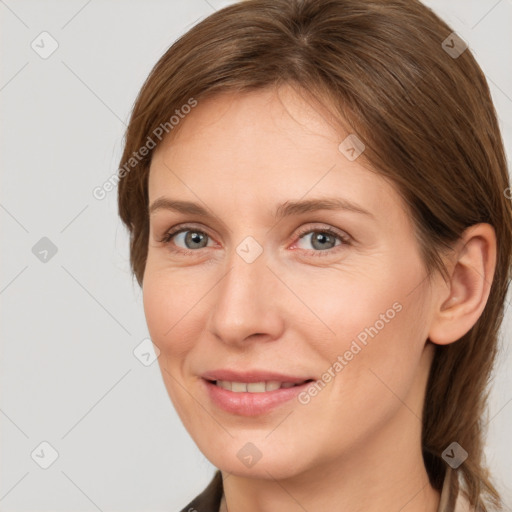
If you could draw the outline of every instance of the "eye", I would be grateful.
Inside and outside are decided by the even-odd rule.
[[[298,235],[299,239],[295,244],[298,248],[303,249],[309,252],[314,256],[327,256],[340,249],[333,250],[337,247],[350,245],[350,237],[346,234],[338,231],[330,227],[324,227],[316,229],[300,229]],[[212,239],[204,230],[198,229],[194,226],[185,226],[181,225],[174,228],[167,232],[159,241],[169,246],[171,251],[181,253],[187,255],[194,255],[199,253],[198,249],[202,249],[213,245],[208,243]],[[312,249],[306,246],[309,244]]]
[[[188,254],[194,253],[196,249],[201,249],[208,246],[209,235],[202,230],[189,226],[181,226],[166,233],[159,241],[165,244],[177,246],[177,248],[171,247],[171,250]]]
[[[299,240],[296,245],[300,248],[317,253],[315,256],[322,256],[332,254],[334,248],[343,245],[349,245],[350,240],[348,236],[331,228],[311,229],[312,228],[299,231]],[[306,246],[310,245],[312,249]]]

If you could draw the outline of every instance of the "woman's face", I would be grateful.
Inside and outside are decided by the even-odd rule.
[[[214,465],[228,472],[268,478],[286,478],[335,461],[365,462],[396,454],[400,446],[420,445],[422,403],[433,347],[427,341],[433,302],[410,218],[399,195],[384,178],[364,168],[348,140],[338,149],[349,133],[342,134],[326,121],[327,111],[312,107],[287,86],[276,94],[266,90],[240,95],[226,94],[200,102],[185,119],[177,135],[157,148],[152,161],[149,180],[150,238],[143,284],[144,309],[151,338],[161,351],[159,362],[167,391],[180,417],[198,447]],[[163,241],[171,229],[176,233]]]

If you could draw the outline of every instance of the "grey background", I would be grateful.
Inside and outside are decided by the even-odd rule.
[[[229,3],[211,0],[157,1],[74,0],[70,1],[0,0],[0,52],[1,164],[0,215],[2,242],[2,263],[0,267],[1,334],[0,359],[1,422],[0,511],[171,511],[181,509],[209,482],[214,469],[192,442],[174,411],[164,387],[157,363],[145,367],[132,351],[148,336],[139,289],[130,276],[127,236],[117,217],[116,189],[99,201],[91,193],[117,170],[125,125],[136,95],[150,69],[172,42],[200,19]],[[435,9],[471,47],[489,80],[509,157],[512,153],[512,0],[429,0],[425,3]],[[491,419],[486,453],[500,489],[512,504],[512,356],[509,342],[503,346],[491,399]],[[37,38],[45,30],[59,43],[56,51],[45,60],[30,46],[33,41],[48,52],[52,40]],[[510,339],[512,314],[509,307],[502,340]],[[41,444],[46,440],[59,454],[48,470],[39,466],[51,462],[51,449]],[[52,256],[51,243],[58,251]]]

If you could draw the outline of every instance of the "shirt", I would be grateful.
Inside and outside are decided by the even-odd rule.
[[[179,512],[219,512],[220,505],[223,495],[222,473],[218,469],[214,475],[208,486],[185,507]],[[449,510],[448,505],[448,497],[450,481],[453,473],[451,468],[447,468],[441,493],[439,506],[437,512],[475,512],[474,508],[470,506],[469,502],[462,492],[459,492],[453,510]]]

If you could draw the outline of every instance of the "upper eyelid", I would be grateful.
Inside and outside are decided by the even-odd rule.
[[[195,231],[201,232],[207,234],[211,238],[215,238],[209,233],[208,229],[201,227],[196,227],[198,226],[183,224],[185,225],[179,225],[166,230],[162,235],[161,238],[164,238],[168,236],[173,236],[183,232],[197,230]]]
[[[324,226],[318,226],[300,227],[295,229],[294,233],[298,232],[298,239],[299,239],[313,232],[327,232],[340,238],[341,242],[346,243],[353,240],[352,236],[345,231],[330,225],[323,222]],[[162,241],[167,238],[171,238],[183,232],[196,230],[205,234],[212,239],[216,239],[209,233],[208,229],[203,227],[185,223],[182,225],[178,225],[167,230],[165,232],[159,239]],[[316,222],[316,224],[323,224],[320,222]],[[311,222],[310,224],[315,224],[315,222]]]

